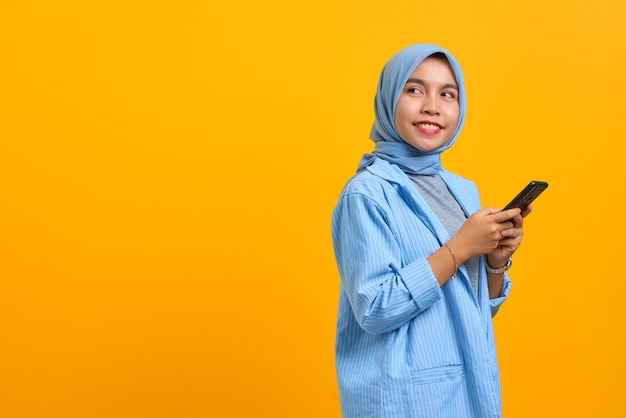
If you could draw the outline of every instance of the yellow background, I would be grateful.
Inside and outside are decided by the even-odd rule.
[[[434,42],[455,53],[465,73],[469,106],[466,126],[456,145],[444,155],[444,166],[477,182],[485,205],[502,206],[532,178],[551,183],[527,221],[525,242],[515,258],[513,294],[495,319],[505,417],[625,417],[624,268],[625,135],[624,131],[625,3],[619,0],[502,2],[326,1],[66,1],[3,1],[0,16],[0,417],[339,417],[339,403],[334,373],[333,348],[338,281],[330,239],[330,214],[338,194],[363,152],[371,150],[372,101],[380,68],[393,53],[412,42]]]

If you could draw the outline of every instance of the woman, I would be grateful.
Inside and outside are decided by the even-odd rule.
[[[400,50],[382,69],[375,100],[375,121],[370,137],[376,144],[374,152],[363,156],[357,174],[350,179],[339,197],[332,219],[333,242],[341,283],[336,342],[336,364],[343,417],[501,417],[500,387],[491,319],[507,296],[511,282],[505,272],[511,264],[511,256],[521,244],[523,219],[532,210],[481,208],[475,184],[442,168],[440,154],[454,143],[463,124],[466,102],[460,67],[452,55],[436,45],[420,44]]]

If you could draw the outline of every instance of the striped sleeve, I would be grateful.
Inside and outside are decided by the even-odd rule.
[[[406,266],[402,266],[401,251],[385,210],[371,198],[359,193],[347,193],[341,197],[333,214],[333,244],[343,287],[359,325],[368,333],[377,334],[391,331],[402,326],[442,297],[441,289],[425,257],[418,259]]]

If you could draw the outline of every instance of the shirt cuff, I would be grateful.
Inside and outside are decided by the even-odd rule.
[[[403,268],[398,270],[398,274],[409,291],[413,300],[417,305],[421,312],[426,309],[442,297],[442,291],[437,280],[432,272],[431,266],[425,259],[419,259]]]
[[[490,300],[490,304],[492,316],[495,316],[503,302],[505,301],[509,294],[511,285],[511,281],[506,272],[504,276],[504,281],[502,287],[499,297]]]

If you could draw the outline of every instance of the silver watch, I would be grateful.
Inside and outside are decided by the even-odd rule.
[[[505,266],[495,269],[489,266],[488,262],[487,261],[485,257],[485,261],[486,271],[493,274],[500,274],[505,272],[511,267],[512,263],[512,259],[510,257],[508,260]]]

